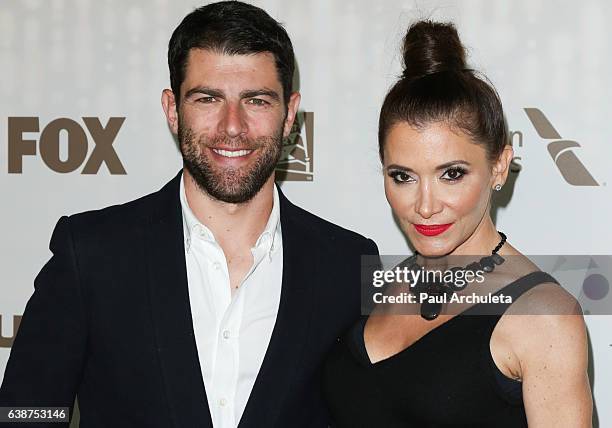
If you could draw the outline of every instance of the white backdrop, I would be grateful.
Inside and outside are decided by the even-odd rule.
[[[401,254],[409,251],[384,198],[376,140],[378,112],[386,91],[401,71],[399,47],[408,23],[421,18],[454,21],[469,52],[471,66],[484,72],[496,86],[503,100],[521,172],[512,174],[511,199],[496,211],[498,229],[504,231],[512,244],[527,254],[612,254],[612,232],[607,222],[612,205],[611,176],[612,94],[612,47],[606,26],[612,19],[612,7],[605,0],[573,2],[521,0],[514,1],[316,0],[260,0],[254,2],[286,25],[297,55],[302,110],[314,113],[314,180],[283,183],[283,189],[294,202],[323,217],[375,239],[383,254]],[[48,243],[53,226],[61,215],[123,202],[160,188],[181,168],[180,155],[167,128],[160,104],[161,90],[169,86],[166,56],[168,38],[183,16],[201,3],[182,0],[129,1],[109,0],[4,0],[0,6],[0,144],[0,192],[2,199],[0,230],[0,312],[4,347],[0,347],[0,375],[4,370],[13,333],[13,315],[20,315],[33,289],[33,279],[49,256]],[[82,117],[97,117],[104,127],[109,117],[126,117],[112,145],[128,174],[113,175],[104,164],[96,174],[81,174],[84,164],[71,173],[57,173],[46,164],[37,142],[35,155],[21,155],[21,173],[9,173],[9,159],[20,145],[9,134],[9,117],[37,117],[40,130],[21,134],[21,139],[39,140],[44,128],[57,118],[69,118],[84,128],[90,154],[95,145]],[[612,395],[612,341],[609,331],[612,317],[588,316],[596,404],[600,427],[612,426],[612,409],[606,405]],[[547,149],[549,141],[540,136],[523,109],[536,107],[545,115],[563,140],[576,141],[580,147],[570,148],[594,180],[588,185],[569,184],[560,171],[575,175],[580,165],[556,166]],[[60,160],[68,157],[66,135],[61,135]]]

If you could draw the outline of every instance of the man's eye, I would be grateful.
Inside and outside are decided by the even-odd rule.
[[[248,104],[259,106],[264,106],[268,104],[265,100],[257,98],[252,98],[247,101]]]
[[[210,96],[206,96],[204,97],[199,98],[195,101],[202,103],[212,103],[216,101],[217,101],[216,97]]]
[[[395,183],[403,183],[407,182],[412,181],[412,177],[410,175],[403,171],[391,171],[387,174],[394,180]]]
[[[459,167],[455,167],[447,169],[441,178],[446,180],[449,181],[455,181],[460,180],[463,176],[467,174],[467,170],[463,168]]]

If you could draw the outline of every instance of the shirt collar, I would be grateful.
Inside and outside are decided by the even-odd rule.
[[[180,183],[180,200],[183,219],[183,228],[185,243],[185,248],[188,254],[192,244],[192,240],[198,237],[213,243],[217,242],[212,232],[209,228],[200,223],[187,202],[184,184],[184,175],[182,173]],[[278,190],[275,184],[273,191],[273,206],[269,217],[265,227],[255,244],[254,248],[263,248],[268,253],[269,257],[280,247],[281,240],[280,203]]]

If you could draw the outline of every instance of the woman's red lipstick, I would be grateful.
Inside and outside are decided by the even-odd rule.
[[[420,233],[426,236],[435,236],[440,234],[447,230],[453,223],[449,223],[450,224],[427,225],[418,224],[414,224],[415,229]]]

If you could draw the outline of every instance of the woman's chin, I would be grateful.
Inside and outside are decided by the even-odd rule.
[[[440,257],[448,255],[452,250],[449,246],[444,244],[440,242],[432,242],[428,243],[418,242],[421,240],[413,240],[412,243],[415,249],[418,253],[424,257]]]
[[[417,251],[421,256],[429,258],[434,258],[443,257],[449,254],[450,253],[446,250],[427,250],[421,251],[417,249]]]

